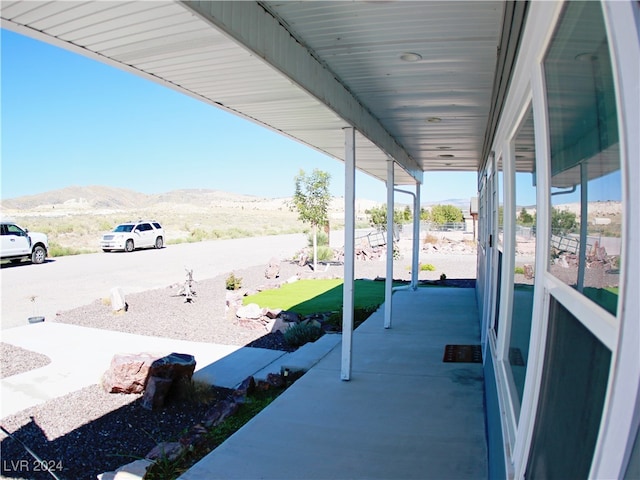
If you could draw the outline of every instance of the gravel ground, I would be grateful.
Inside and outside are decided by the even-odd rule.
[[[159,412],[150,412],[140,407],[140,395],[107,394],[97,384],[1,419],[1,425],[56,470],[58,478],[77,480],[95,479],[97,474],[115,469],[122,465],[143,457],[159,442],[176,440],[185,429],[200,421],[207,407],[175,401]],[[185,297],[177,295],[181,285],[171,285],[166,288],[127,296],[128,311],[121,315],[114,315],[106,301],[97,300],[88,305],[60,314],[55,321],[85,326],[193,341],[282,349],[282,337],[275,335],[264,336],[264,329],[250,329],[238,324],[233,315],[225,311],[226,275],[200,281],[194,271],[196,297],[193,303],[185,303]],[[5,478],[53,479],[47,472],[38,472],[38,465],[17,440],[2,433],[0,437],[2,454],[1,473]],[[282,261],[279,282],[264,279],[265,265],[236,271],[235,275],[242,278],[242,287],[251,290],[272,286],[295,275],[301,278],[329,278],[342,276],[342,266],[331,266],[315,275],[310,268]],[[429,256],[428,262],[439,268],[433,272],[421,272],[420,279],[437,279],[442,271],[450,279],[475,277],[475,256]],[[40,354],[2,344],[2,373],[4,377],[43,366],[50,360]],[[374,278],[384,276],[385,263],[380,261],[356,262],[356,278]],[[399,260],[394,267],[394,279],[410,279],[409,260]]]
[[[0,343],[0,379],[21,373],[29,371],[33,369],[43,367],[51,362],[50,358],[42,354],[24,349],[20,347],[5,343]]]

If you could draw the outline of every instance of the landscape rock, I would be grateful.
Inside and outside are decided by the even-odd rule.
[[[237,403],[244,403],[247,396],[251,394],[255,389],[255,380],[253,376],[249,376],[237,387],[233,393],[233,397]]]
[[[283,387],[285,384],[285,380],[281,374],[269,373],[267,376],[266,381],[270,386],[280,388],[278,387]]]
[[[530,264],[525,264],[523,268],[524,270],[524,274],[525,278],[530,280],[534,278],[534,273],[533,266]]]
[[[291,326],[296,324],[296,322],[289,322],[285,321],[280,317],[279,317],[275,319],[275,320],[270,326],[269,331],[273,333],[274,332],[279,331],[283,333],[287,331]]]
[[[110,367],[103,375],[101,383],[107,393],[121,393],[128,394],[146,392],[143,401],[143,407],[150,409],[158,408],[164,404],[164,400],[171,387],[191,380],[196,364],[195,358],[190,354],[173,353],[163,356],[158,354],[141,353],[137,354],[116,354],[112,359]]]
[[[234,414],[239,409],[239,404],[233,400],[226,399],[218,402],[208,411],[203,422],[206,428],[210,428],[218,425],[224,421],[228,417]]]
[[[259,305],[255,304],[256,303],[251,303],[251,304],[244,306],[239,307],[236,312],[236,316],[240,318],[249,319],[258,319],[262,316],[263,312]]]
[[[190,428],[186,435],[180,438],[179,442],[187,448],[197,446],[202,443],[206,440],[207,429],[202,425],[198,423]]]
[[[284,322],[291,323],[296,323],[300,322],[301,318],[299,314],[297,312],[284,310],[279,313],[278,318]]]
[[[167,460],[171,462],[176,460],[185,451],[185,446],[178,442],[162,442],[154,447],[146,456],[145,459],[153,461],[160,460]]]
[[[272,258],[269,262],[265,270],[265,277],[268,279],[274,279],[279,277],[280,266],[280,262],[277,258]]]
[[[142,393],[145,387],[151,365],[159,356],[146,353],[140,353],[138,354],[117,354],[113,356],[110,367],[103,376],[101,384],[107,393],[122,393],[127,394],[136,393]]]
[[[97,475],[98,480],[130,480],[143,478],[149,468],[153,465],[152,461],[144,459],[140,459],[125,465],[112,472],[107,472]]]
[[[147,381],[142,400],[142,407],[148,410],[158,410],[164,406],[166,396],[168,395],[173,383],[173,379],[150,376]]]
[[[175,352],[154,360],[150,368],[149,375],[162,378],[169,379],[176,381],[187,381],[191,379],[196,366],[196,361],[194,356],[189,354],[175,353]]]

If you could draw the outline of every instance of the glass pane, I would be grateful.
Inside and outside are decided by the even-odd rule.
[[[624,478],[626,480],[631,480],[640,478],[640,429],[637,433],[632,452],[626,472]]]
[[[611,357],[611,352],[565,308],[552,297],[550,302],[549,321],[538,411],[525,478],[538,479],[584,479],[588,478],[599,430],[606,393]]]
[[[498,230],[497,228],[498,236],[498,242],[499,247],[503,247],[504,233],[504,171],[502,157],[500,157],[497,164],[497,184],[498,206]]]
[[[622,219],[620,162],[614,84],[608,45],[600,2],[568,2],[544,62],[548,101],[551,151],[551,255],[549,270],[553,275],[582,293],[615,315],[617,310]]]
[[[522,402],[526,372],[526,364],[528,356],[532,317],[534,290],[533,286],[536,245],[536,181],[533,113],[530,106],[515,138],[516,171],[515,182],[516,217],[514,221],[516,226],[515,237],[515,262],[513,302],[511,318],[511,329],[509,343],[509,362],[519,401]]]

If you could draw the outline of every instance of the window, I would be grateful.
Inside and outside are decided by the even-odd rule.
[[[608,379],[611,353],[598,339],[552,296],[550,307],[548,333],[539,403],[540,403],[526,477],[534,479],[541,478],[549,479],[588,478],[601,420]]]
[[[544,67],[548,102],[551,160],[551,218],[549,271],[560,280],[573,287],[614,315],[617,311],[622,223],[620,160],[614,82],[606,33],[600,2],[568,2],[544,62]]]
[[[515,137],[515,216],[513,220],[515,225],[515,261],[514,282],[508,357],[509,363],[515,386],[518,400],[522,402],[528,357],[534,294],[534,270],[536,247],[536,181],[533,113],[530,105]]]

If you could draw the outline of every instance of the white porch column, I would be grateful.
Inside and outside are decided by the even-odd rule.
[[[416,290],[418,285],[419,269],[420,238],[420,215],[421,211],[420,202],[420,190],[421,184],[416,181],[416,190],[414,198],[414,209],[413,228],[412,261],[412,273],[411,286],[413,290]]]
[[[389,157],[387,167],[387,247],[386,268],[385,291],[384,327],[384,329],[391,328],[392,304],[393,270],[393,257],[394,235],[393,224],[394,202],[394,160]]]
[[[354,270],[355,248],[355,128],[344,128],[345,136],[345,215],[345,224],[344,233],[345,237],[344,256],[343,310],[342,329],[342,346],[341,379],[347,382],[351,377],[353,324],[354,310]]]

